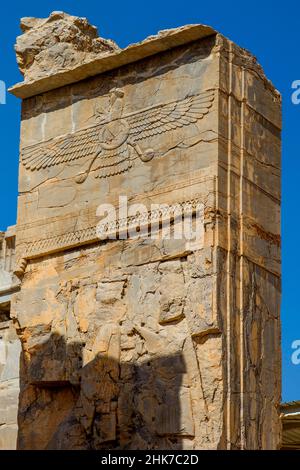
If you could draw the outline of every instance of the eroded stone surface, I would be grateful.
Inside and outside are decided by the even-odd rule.
[[[17,38],[17,42],[15,48],[17,56],[17,61],[21,72],[25,77],[26,82],[42,78],[92,60],[97,57],[119,50],[118,46],[112,40],[108,40],[98,37],[97,28],[89,24],[86,18],[80,18],[72,16],[62,12],[53,12],[47,19],[31,18],[21,18],[21,27],[23,34]]]

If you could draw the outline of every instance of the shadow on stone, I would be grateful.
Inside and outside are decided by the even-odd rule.
[[[84,344],[74,342],[67,344],[62,336],[51,334],[32,348],[29,354],[23,352],[21,362],[21,389],[19,407],[19,426],[18,449],[181,449],[181,436],[188,438],[189,430],[185,428],[181,405],[184,401],[182,383],[186,368],[182,354],[165,355],[147,360],[140,359],[138,363],[125,362],[121,363],[104,353],[98,353],[90,361],[83,357]]]

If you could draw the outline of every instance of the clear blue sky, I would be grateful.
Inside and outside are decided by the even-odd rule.
[[[171,28],[190,23],[202,23],[210,25],[240,45],[250,50],[263,66],[266,73],[283,96],[283,198],[282,213],[283,257],[282,335],[283,343],[283,400],[300,399],[300,366],[293,365],[291,361],[291,343],[300,338],[300,287],[298,278],[300,267],[300,250],[297,242],[300,232],[300,220],[297,215],[300,204],[300,160],[299,156],[300,120],[300,105],[296,106],[291,103],[291,83],[300,78],[299,47],[300,16],[295,2],[280,2],[252,0],[248,2],[235,1],[167,0],[119,0],[103,2],[87,0],[67,1],[53,1],[15,0],[11,2],[2,2],[1,7],[0,60],[0,79],[10,85],[21,80],[16,64],[13,46],[16,37],[19,33],[19,18],[23,16],[47,17],[52,10],[62,10],[74,15],[85,16],[98,27],[102,36],[113,39],[122,47],[142,39],[162,29]],[[2,204],[0,216],[0,229],[15,223],[16,208],[20,104],[16,98],[8,96],[6,106],[0,105],[0,123],[2,178],[0,188]]]

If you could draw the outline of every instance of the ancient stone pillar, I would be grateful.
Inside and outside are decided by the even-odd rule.
[[[22,19],[23,35],[18,38],[15,52],[25,80],[10,90],[23,100],[17,238],[17,268],[22,287],[14,298],[12,312],[23,345],[18,446],[22,449],[168,448],[173,449],[276,449],[279,443],[280,361],[280,150],[281,98],[252,55],[209,27],[198,25],[163,31],[123,50],[111,41],[100,38],[87,20],[56,12],[46,19]],[[179,233],[185,213],[195,238]],[[148,229],[156,227],[151,237]]]
[[[10,308],[12,295],[18,288],[18,279],[13,275],[12,270],[14,264],[15,244],[15,227],[9,227],[6,232],[0,232],[0,450],[16,449],[16,445],[18,429],[17,424],[18,403],[19,389],[19,364],[21,345],[12,321],[10,317]]]

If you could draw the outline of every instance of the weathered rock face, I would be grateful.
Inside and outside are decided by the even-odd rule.
[[[17,38],[17,42],[15,47],[18,63],[21,73],[25,76],[25,80],[29,81],[45,77],[64,70],[75,65],[79,65],[92,60],[95,58],[119,50],[118,46],[111,40],[107,40],[98,37],[98,33],[96,28],[88,23],[87,19],[75,17],[62,12],[53,12],[48,19],[26,18],[21,19],[21,27],[24,34]]]
[[[88,64],[31,83],[18,85],[12,91],[24,98],[22,115],[19,214],[17,229],[17,272],[22,280],[21,289],[14,297],[12,312],[23,346],[18,445],[20,449],[55,449],[148,448],[207,449],[228,448],[271,449],[279,444],[280,358],[280,96],[268,81],[252,56],[208,27],[192,26],[168,32]],[[194,229],[199,206],[203,216],[198,229],[202,235],[193,241],[175,235],[180,224],[178,210],[189,208]],[[98,208],[103,202],[117,208],[118,222],[109,219],[104,223]],[[156,223],[156,237],[146,237],[143,230]],[[140,204],[124,213],[124,196],[130,205]],[[171,220],[170,236],[165,236],[165,222]],[[139,232],[126,238],[134,227]]]

